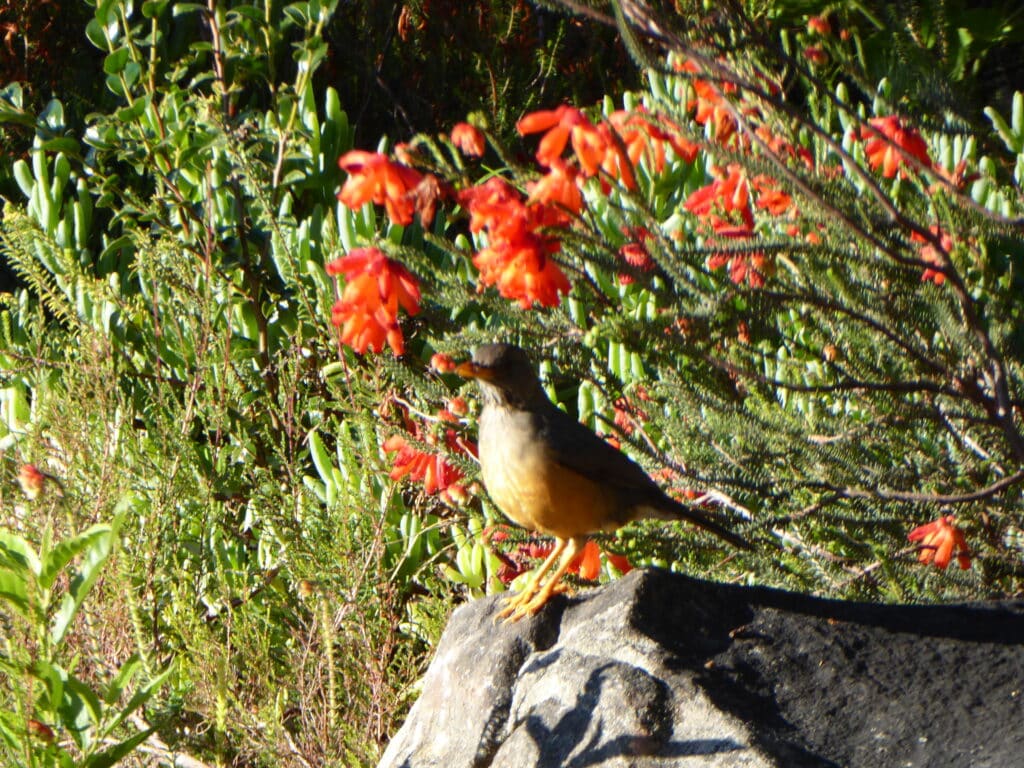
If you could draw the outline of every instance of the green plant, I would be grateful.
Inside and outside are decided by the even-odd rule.
[[[134,680],[145,667],[138,654],[127,658],[118,669],[101,673],[94,668],[89,681],[75,673],[81,660],[68,642],[69,631],[118,542],[118,530],[132,502],[128,499],[115,510],[113,524],[92,526],[83,533],[53,542],[53,528],[46,526],[36,548],[28,539],[6,530],[0,530],[0,599],[8,608],[4,647],[0,665],[0,685],[9,704],[0,710],[0,748],[6,765],[99,768],[115,765],[149,737],[153,728],[138,728],[129,718],[153,699],[172,671],[171,666],[140,683]]]
[[[336,159],[350,146],[352,128],[334,90],[316,92],[312,80],[326,53],[321,35],[333,4],[95,3],[88,38],[105,51],[104,79],[115,106],[80,125],[55,99],[32,124],[35,134],[30,156],[9,166],[26,205],[5,204],[0,249],[26,287],[5,297],[0,318],[0,434],[7,462],[29,457],[56,476],[75,500],[74,523],[90,522],[122,492],[139,498],[121,524],[123,590],[101,584],[95,595],[98,635],[89,652],[101,655],[128,644],[142,659],[177,659],[161,699],[165,716],[155,749],[200,753],[216,761],[344,760],[349,765],[372,763],[407,699],[388,682],[393,675],[412,676],[439,624],[447,603],[414,607],[440,545],[437,530],[414,519],[392,488],[381,506],[377,440],[367,441],[366,405],[382,401],[385,385],[373,369],[340,352],[327,324],[334,288],[323,266],[355,238],[377,236],[374,216],[335,210]],[[366,495],[317,496],[313,479],[322,450],[348,451],[341,465]],[[27,123],[16,93],[9,91],[3,116]]]

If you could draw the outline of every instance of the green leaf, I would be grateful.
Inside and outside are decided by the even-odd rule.
[[[172,10],[172,16],[176,17],[185,14],[197,11],[204,11],[205,5],[198,3],[180,2],[175,4]]]
[[[57,711],[63,724],[80,749],[88,751],[96,739],[94,728],[103,716],[99,699],[87,685],[73,676],[69,676],[65,682],[65,692]]]
[[[0,530],[0,566],[5,566],[14,569],[27,577],[29,575],[38,576],[41,571],[41,563],[38,555],[30,544],[22,537]]]
[[[309,436],[309,444],[312,458],[318,473],[322,480],[329,483],[332,477],[333,467],[328,453],[317,431],[312,431]]]
[[[124,690],[134,676],[142,667],[141,659],[138,654],[132,654],[121,666],[114,678],[109,684],[104,695],[104,700],[106,704],[111,705],[118,702]]]
[[[38,705],[45,709],[55,710],[59,708],[64,697],[65,684],[68,678],[67,672],[60,666],[40,658],[31,667],[31,673],[44,684],[46,692],[46,699]]]
[[[60,643],[88,593],[99,574],[100,570],[112,551],[115,537],[113,530],[108,529],[104,534],[93,539],[85,550],[85,556],[81,567],[72,580],[68,591],[64,596],[51,626],[51,642],[55,645]]]
[[[125,740],[99,753],[93,754],[82,764],[84,768],[108,768],[117,764],[125,757],[130,754],[154,732],[156,728],[150,728],[139,732]]]
[[[40,149],[47,152],[60,153],[64,153],[72,155],[76,155],[80,152],[80,147],[77,140],[69,137],[58,137],[43,141],[40,145]]]
[[[117,74],[123,71],[128,61],[130,53],[128,47],[122,47],[117,49],[105,57],[103,65],[103,69],[106,74],[111,75]]]
[[[169,0],[145,0],[142,6],[142,13],[145,18],[155,18],[159,17],[168,4]]]
[[[101,50],[106,50],[106,35],[105,37],[103,26],[94,18],[89,21],[86,27],[86,36],[91,43],[97,48]]]
[[[34,191],[35,183],[31,170],[28,164],[25,160],[20,159],[13,164],[13,173],[19,187],[26,198],[31,199]]]
[[[100,537],[109,536],[111,529],[110,525],[99,524],[93,526],[83,533],[60,542],[48,553],[44,553],[42,557],[42,566],[38,578],[40,586],[44,589],[50,589],[60,571],[76,556],[84,550],[94,544]]]
[[[104,730],[105,735],[113,732],[135,711],[149,701],[166,681],[175,667],[171,663],[161,672],[152,678],[135,692],[124,708],[119,711],[116,717]]]
[[[28,591],[25,579],[9,569],[2,569],[0,573],[0,600],[6,600],[18,613],[27,618],[31,618],[31,605],[28,598]]]

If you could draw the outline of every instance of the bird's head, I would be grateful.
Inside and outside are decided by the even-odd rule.
[[[523,406],[541,399],[547,399],[529,356],[522,348],[511,344],[495,343],[480,346],[474,350],[471,360],[461,363],[454,371],[461,376],[476,380],[486,401],[500,405]]]

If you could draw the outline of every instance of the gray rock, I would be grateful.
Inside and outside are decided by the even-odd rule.
[[[941,606],[888,606],[825,600],[776,590],[717,584],[647,569],[571,598],[558,596],[537,616],[510,626],[492,623],[501,598],[480,599],[456,609],[422,684],[422,694],[384,754],[379,768],[548,768],[688,766],[966,766],[1000,768],[1019,764],[1024,748],[1024,603]]]

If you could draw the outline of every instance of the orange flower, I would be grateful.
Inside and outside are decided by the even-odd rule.
[[[413,169],[392,161],[384,155],[353,149],[339,159],[339,166],[349,174],[337,198],[348,208],[356,211],[369,201],[379,205],[385,205],[388,217],[392,222],[403,226],[411,223],[415,209],[414,201],[407,195],[421,182],[421,175]]]
[[[645,227],[623,227],[623,233],[632,240],[619,248],[619,256],[628,264],[635,269],[645,272],[652,271],[656,265],[650,255],[645,242],[653,236]],[[619,282],[624,285],[633,283],[633,275],[627,272],[620,272],[618,276]]]
[[[438,494],[448,503],[461,502],[466,496],[465,489],[458,483],[463,477],[461,470],[449,463],[443,455],[427,453],[413,446],[402,435],[394,435],[386,440],[383,446],[385,453],[396,453],[389,476],[393,480],[398,480],[406,476],[416,482],[422,482],[426,493],[430,495]]]
[[[535,159],[543,166],[549,167],[560,158],[571,137],[574,149],[583,163],[583,154],[590,154],[585,151],[581,153],[581,146],[589,143],[596,129],[579,108],[562,105],[553,110],[536,111],[525,116],[517,122],[517,130],[522,135],[540,132],[546,132],[539,144]]]
[[[341,341],[362,355],[368,349],[375,353],[380,351],[386,341],[396,355],[404,353],[404,339],[397,320],[399,307],[412,316],[419,312],[420,292],[416,280],[403,265],[387,257],[377,248],[362,248],[351,251],[349,255],[330,262],[326,269],[332,276],[343,275],[346,280],[341,296],[332,309],[332,323],[341,328]]]
[[[827,18],[823,16],[812,16],[808,18],[807,26],[808,32],[814,33],[820,35],[829,35],[831,32],[831,25]]]
[[[412,444],[402,435],[393,435],[383,442],[383,448],[386,453],[394,453],[393,465],[388,477],[395,481],[407,476],[414,481],[423,483],[424,491],[430,495],[438,494],[447,504],[463,504],[469,496],[465,486],[460,482],[464,476],[462,471],[451,463],[443,452],[431,453]],[[453,428],[443,427],[443,442],[448,452],[476,456],[477,450],[475,444],[462,438]],[[439,445],[439,438],[434,434],[424,435],[421,426],[407,419],[407,426],[415,438],[430,445]],[[438,422],[455,422],[455,416],[446,409],[438,412]]]
[[[695,77],[691,82],[695,97],[688,102],[687,109],[695,109],[694,121],[701,125],[711,124],[714,128],[714,134],[717,141],[724,144],[736,133],[737,123],[725,101],[725,95],[737,93],[738,87],[732,83],[722,83],[717,86],[708,81]],[[675,70],[695,74],[700,72],[700,68],[694,61],[686,60],[675,64]]]
[[[431,370],[440,373],[451,373],[456,368],[456,363],[450,355],[443,353],[435,353],[431,358],[429,366]]]
[[[684,203],[685,208],[713,226],[716,230],[729,224],[715,214],[734,214],[731,218],[739,220],[745,228],[752,230],[754,226],[754,219],[750,204],[750,182],[739,164],[729,164],[727,175],[721,176],[721,169],[715,169],[720,176],[711,183],[693,192]]]
[[[499,577],[506,585],[530,568],[530,561],[543,559],[551,553],[553,545],[546,542],[529,541],[520,544],[510,557],[496,552],[503,562],[503,566],[499,573]],[[579,575],[582,579],[593,581],[599,578],[602,552],[598,544],[592,540],[588,540],[582,549],[569,565],[568,572]],[[603,557],[621,574],[626,574],[633,568],[625,556],[605,552]],[[496,530],[484,534],[486,543],[506,540],[509,536],[504,531]]]
[[[688,162],[693,162],[699,150],[699,146],[685,139],[682,135],[679,128],[667,120],[653,117],[641,106],[635,111],[618,110],[609,115],[608,122],[618,135],[626,149],[626,153],[633,166],[638,165],[644,157],[650,158],[652,170],[660,173],[664,167],[666,157],[665,150],[666,145],[671,146],[678,157]]]
[[[560,242],[541,230],[566,224],[569,216],[562,210],[542,203],[524,204],[519,194],[505,180],[495,177],[484,184],[464,190],[459,196],[459,202],[469,210],[470,228],[474,233],[486,230],[489,244],[473,257],[473,262],[479,271],[481,286],[496,285],[502,297],[518,300],[522,308],[527,309],[535,302],[545,306],[556,306],[559,302],[559,295],[570,290],[569,282],[551,256],[560,250]]]
[[[884,178],[894,178],[898,170],[903,178],[907,178],[906,163],[906,156],[918,160],[925,168],[932,167],[926,143],[916,129],[904,127],[899,117],[895,116],[870,119],[867,125],[860,128],[860,139],[866,141],[864,148],[869,167],[874,170],[881,168]]]
[[[464,122],[460,122],[453,127],[451,134],[451,142],[461,151],[467,156],[476,157],[482,157],[485,151],[485,138],[483,132],[474,126]]]
[[[954,525],[955,516],[947,515],[912,530],[908,535],[908,540],[912,542],[921,541],[918,559],[922,564],[932,563],[940,569],[946,569],[955,551],[960,568],[965,570],[969,568],[971,563],[970,554],[963,532]]]
[[[43,492],[47,475],[42,472],[33,464],[26,463],[20,467],[17,479],[22,490],[26,497],[30,500],[36,500]]]
[[[728,266],[730,280],[736,284],[748,283],[753,288],[763,287],[767,278],[774,272],[775,266],[771,258],[760,252],[744,253],[718,252],[709,256],[707,260],[707,267],[713,270]]]
[[[782,215],[788,210],[792,202],[790,195],[778,189],[778,183],[773,179],[765,175],[759,175],[753,179],[753,185],[759,194],[755,203],[756,207],[776,216]]]
[[[936,226],[932,226],[929,231],[940,238],[940,250],[928,239],[916,232],[911,234],[911,242],[924,243],[918,252],[923,260],[935,265],[940,269],[927,268],[922,272],[921,281],[931,281],[940,286],[944,283],[946,278],[945,274],[941,269],[945,264],[949,254],[953,247],[952,237]]]
[[[557,205],[575,214],[579,214],[583,206],[583,199],[577,181],[577,173],[575,169],[568,166],[560,159],[553,162],[548,173],[539,180],[528,185],[529,196],[527,200],[527,205],[538,203]]]

